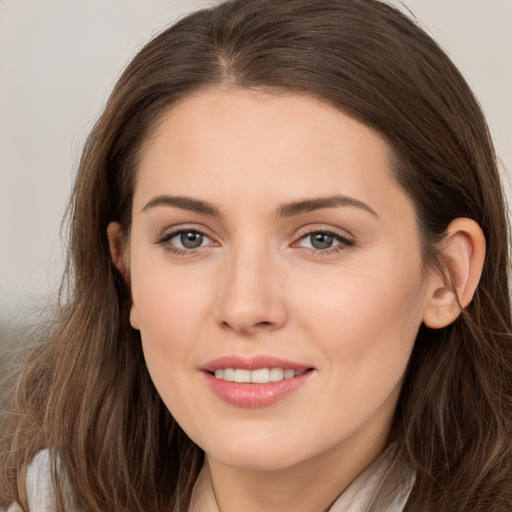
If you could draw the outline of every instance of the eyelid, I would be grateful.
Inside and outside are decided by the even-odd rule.
[[[355,243],[356,237],[351,233],[348,230],[339,228],[329,225],[323,225],[315,224],[299,229],[297,233],[294,238],[298,240],[304,237],[313,233],[326,233],[331,234],[338,238],[345,240],[350,241]]]
[[[348,249],[356,245],[356,240],[354,236],[346,230],[344,230],[330,226],[315,225],[304,228],[295,236],[294,241],[290,246],[312,252],[316,254],[321,254],[326,255]],[[299,245],[299,242],[305,238],[316,233],[320,233],[333,236],[339,243],[329,248],[323,249],[316,249]]]
[[[215,245],[219,245],[215,237],[208,233],[208,230],[196,225],[192,225],[181,225],[169,227],[160,235],[158,235],[155,241],[155,245],[161,245],[166,251],[180,255],[190,255],[202,249],[208,248],[210,246]],[[195,248],[189,249],[171,244],[169,240],[185,232],[196,232],[208,239],[210,243]]]
[[[296,234],[290,246],[296,248],[300,248],[317,253],[327,254],[349,248],[356,245],[355,237],[347,230],[329,225],[312,225],[301,228]],[[220,245],[215,236],[210,234],[209,230],[197,225],[188,224],[167,227],[162,234],[158,235],[154,243],[162,246],[169,252],[181,254],[193,254],[197,251]],[[209,240],[209,243],[200,246],[196,248],[186,248],[170,243],[171,239],[185,232],[196,232]],[[331,247],[323,249],[317,249],[310,247],[306,247],[299,245],[301,240],[315,233],[320,233],[332,236],[338,243]]]
[[[174,225],[170,225],[159,230],[157,235],[156,233],[156,241],[186,231],[194,231],[199,233],[211,239],[218,238],[210,232],[212,231],[201,224],[189,223],[182,223]]]

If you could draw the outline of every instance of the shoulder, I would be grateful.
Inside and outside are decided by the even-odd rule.
[[[56,509],[56,498],[52,474],[52,458],[50,449],[46,449],[39,452],[30,463],[27,470],[26,483],[27,496],[29,508],[31,512],[54,512]],[[6,512],[22,512],[22,508],[17,503],[13,503]],[[59,462],[57,457],[57,475],[59,472]],[[69,487],[65,481],[65,488]]]
[[[51,456],[49,448],[39,452],[29,465],[27,472],[27,494],[30,510],[36,512],[50,512],[56,509],[55,492],[54,494],[53,485],[51,465]]]

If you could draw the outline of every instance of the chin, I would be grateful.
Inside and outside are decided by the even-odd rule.
[[[227,466],[239,468],[240,470],[257,471],[263,471],[267,472],[284,470],[294,466],[300,463],[302,459],[295,454],[282,454],[276,455],[274,452],[272,455],[259,453],[253,451],[243,453],[226,453],[218,454],[218,456],[207,454],[210,457],[215,458]]]
[[[221,440],[211,440],[202,448],[208,456],[228,466],[235,467],[245,470],[268,471],[276,471],[288,469],[316,455],[313,453],[308,453],[303,444],[296,439],[287,438],[282,436],[278,439],[265,437],[265,439],[249,433],[245,436],[234,436]]]

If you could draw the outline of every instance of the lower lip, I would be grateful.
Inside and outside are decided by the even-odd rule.
[[[243,383],[230,382],[217,378],[209,372],[205,372],[208,384],[211,390],[220,398],[229,404],[237,407],[254,408],[259,408],[273,405],[304,385],[311,375],[312,371],[307,371],[302,375],[280,381],[261,384]]]

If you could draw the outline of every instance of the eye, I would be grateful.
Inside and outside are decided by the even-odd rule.
[[[203,247],[212,244],[213,240],[203,233],[194,229],[182,229],[165,235],[159,239],[157,243],[164,245],[170,250],[175,251],[189,251]]]
[[[319,251],[327,251],[330,249],[341,249],[355,245],[353,241],[335,233],[327,231],[314,231],[302,236],[295,245]]]
[[[183,231],[170,239],[170,242],[177,246],[188,249],[194,249],[202,246],[204,241],[209,239],[204,235],[196,231]]]

